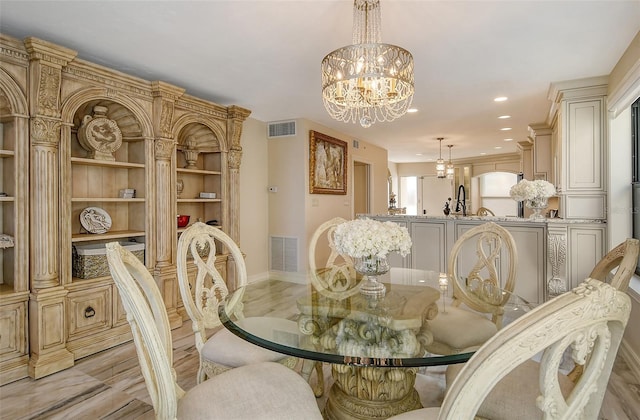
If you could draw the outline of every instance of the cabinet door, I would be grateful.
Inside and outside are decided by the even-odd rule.
[[[431,222],[425,223],[411,222],[410,234],[412,238],[411,262],[412,264],[411,268],[447,272],[447,250],[445,246],[446,242],[446,223],[435,223]]]
[[[544,227],[503,226],[508,229],[515,241],[518,258],[516,281],[514,292],[519,296],[531,303],[538,304],[544,302],[544,287],[546,276],[546,235]],[[507,269],[505,265],[502,269]]]
[[[570,280],[570,288],[574,288],[589,276],[590,272],[600,259],[604,256],[605,244],[605,227],[575,227],[569,226],[568,231],[569,241],[568,245],[569,261],[569,270],[568,277]]]
[[[27,319],[26,302],[20,302],[11,304],[0,306],[0,331],[3,331],[0,335],[0,362],[24,355],[27,347],[26,340],[26,323]]]

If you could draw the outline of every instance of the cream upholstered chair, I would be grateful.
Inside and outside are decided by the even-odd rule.
[[[197,222],[185,230],[179,238],[177,257],[178,280],[181,297],[186,311],[192,322],[192,327],[195,334],[195,344],[200,356],[200,366],[196,382],[201,383],[207,377],[211,377],[232,368],[266,361],[282,363],[291,368],[296,366],[298,359],[265,349],[243,340],[224,328],[220,328],[221,322],[218,317],[218,305],[228,294],[227,285],[215,266],[216,259],[217,241],[229,251],[237,288],[248,283],[244,257],[237,245],[228,235],[218,228]],[[236,317],[243,320],[244,325],[250,328],[268,328],[265,317],[244,318],[242,311],[242,302],[236,302],[232,312]],[[278,326],[280,331],[298,332],[297,322],[280,319],[270,318],[269,323]],[[191,284],[189,277],[189,261],[193,261],[196,267],[196,273]],[[219,329],[209,336],[210,331],[215,328]]]
[[[493,212],[489,209],[485,207],[480,207],[477,211],[476,215],[477,214],[479,216],[495,216],[494,212]]]
[[[502,291],[512,292],[515,285],[517,262],[516,242],[506,229],[490,221],[472,228],[461,235],[455,243],[449,255],[448,272],[450,283],[453,283],[453,305],[429,322],[428,326],[434,337],[434,341],[426,348],[429,352],[441,354],[451,354],[480,346],[501,328],[504,305],[509,298],[509,293],[503,295]],[[451,324],[456,324],[456,328],[451,328]],[[467,331],[463,335],[459,331]]]
[[[198,418],[241,419],[322,419],[314,395],[305,381],[296,373],[277,363],[265,362],[230,370],[200,384],[186,392],[176,383],[176,374],[172,366],[172,342],[169,321],[162,296],[153,278],[141,262],[132,254],[116,242],[107,244],[107,257],[111,273],[118,290],[131,327],[141,368],[152,402],[157,419],[194,419]]]
[[[340,300],[351,296],[358,292],[359,277],[357,278],[352,258],[347,255],[338,253],[335,248],[333,240],[333,234],[337,226],[347,221],[340,217],[336,217],[320,225],[315,231],[310,241],[308,259],[312,284],[315,290],[327,297]],[[329,254],[326,260],[323,259],[323,265],[319,267],[317,263],[319,250],[325,244],[328,248]]]
[[[442,407],[417,410],[391,418],[395,420],[426,419],[471,419],[476,415],[481,418],[498,419],[597,419],[617,352],[630,314],[631,302],[626,294],[599,280],[588,279],[576,288],[541,305],[508,325],[482,346],[463,367],[446,392]],[[573,358],[585,364],[585,371],[575,385],[558,370],[566,349],[571,349]],[[542,351],[540,364],[530,359]]]

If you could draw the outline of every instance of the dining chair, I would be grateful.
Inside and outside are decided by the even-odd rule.
[[[333,235],[336,227],[347,220],[340,217],[335,217],[321,224],[314,232],[310,240],[308,254],[309,270],[312,286],[321,295],[331,299],[340,300],[346,299],[358,292],[359,279],[356,274],[351,256],[337,252],[334,244]],[[303,377],[307,378],[311,374],[310,369],[315,369],[317,380],[314,392],[317,397],[321,396],[324,392],[324,378],[323,363],[307,361],[302,367]],[[318,260],[322,260],[322,265],[318,265]],[[319,256],[327,256],[326,260]]]
[[[598,262],[589,275],[590,278],[594,278],[610,284],[618,290],[626,292],[628,288],[630,280],[635,271],[640,251],[640,240],[632,238],[628,238],[618,245],[609,252]],[[575,383],[582,373],[584,368],[582,364],[576,364],[567,376]],[[615,273],[611,272],[616,269]]]
[[[294,369],[299,359],[259,347],[240,338],[225,328],[219,328],[222,324],[218,316],[218,307],[228,294],[227,284],[215,265],[217,256],[218,244],[227,249],[233,264],[231,272],[235,275],[236,289],[248,283],[244,256],[234,240],[220,229],[198,221],[181,233],[178,241],[177,258],[178,283],[184,307],[191,320],[200,361],[197,379],[198,383],[230,369],[261,362],[277,362]],[[242,303],[237,300],[229,312],[242,321],[245,326],[256,329],[270,328],[285,331],[294,333],[298,331],[296,322],[277,318],[259,317],[244,317]],[[195,275],[190,275],[191,264],[195,265]]]
[[[633,238],[629,238],[618,245],[605,255],[596,265],[588,276],[610,284],[617,289],[626,292],[629,285],[630,280],[634,273],[638,260],[640,249],[640,240]],[[610,273],[617,268],[614,274]]]
[[[347,221],[340,217],[336,217],[321,224],[314,232],[311,238],[309,247],[308,258],[312,285],[316,291],[329,298],[340,300],[348,298],[358,292],[359,279],[355,272],[353,259],[349,255],[337,253],[334,243],[333,236],[336,226]],[[323,265],[319,267],[317,263],[319,255],[327,255],[328,250],[328,258],[322,259]]]
[[[477,213],[476,211],[477,216],[495,216],[494,212],[489,209],[485,207],[480,207],[479,209],[478,207]]]
[[[479,347],[502,327],[503,308],[515,286],[517,263],[518,258],[515,242],[509,231],[493,222],[489,222],[474,227],[463,233],[454,244],[449,255],[448,266],[448,276],[453,288],[453,303],[428,323],[429,330],[433,333],[434,341],[426,347],[428,352],[440,354],[452,354]]]
[[[230,370],[199,384],[185,392],[176,381],[176,373],[173,367],[173,353],[171,331],[163,298],[153,278],[142,263],[130,252],[116,242],[106,244],[109,268],[121,298],[133,335],[141,370],[151,398],[156,418],[164,420],[213,418],[224,419],[322,419],[315,397],[308,384],[295,372],[277,363],[263,362]]]
[[[463,419],[482,418],[495,420],[504,419],[597,419],[620,343],[630,315],[631,303],[628,295],[601,281],[589,278],[573,290],[546,302],[509,324],[481,347],[461,369],[446,391],[442,406],[412,411],[391,418],[395,420],[428,419]],[[573,359],[586,364],[584,373],[575,384],[559,371],[565,350],[570,350]],[[533,356],[542,353],[540,362],[532,361]],[[591,356],[586,357],[590,348]]]

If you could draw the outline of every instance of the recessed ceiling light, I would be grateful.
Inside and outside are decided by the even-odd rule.
[[[502,131],[508,131],[513,129],[510,127],[505,127],[500,129]]]
[[[418,112],[418,109],[414,108],[411,108],[406,111],[408,113],[414,113]]]
[[[515,140],[512,138],[505,138],[504,140],[505,142],[509,142]]]
[[[502,115],[497,118],[502,119],[508,119],[512,117],[509,115]]]
[[[494,101],[497,102],[502,102],[507,100],[508,98],[505,96],[502,96],[494,98]]]
[[[495,146],[494,149],[502,149],[502,146]]]
[[[486,152],[481,152],[480,155],[486,155]]]
[[[420,153],[416,153],[416,156],[421,156],[424,154]]]

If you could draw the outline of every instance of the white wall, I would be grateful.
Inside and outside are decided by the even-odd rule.
[[[246,262],[249,281],[255,281],[266,277],[266,267],[268,263],[268,255],[266,251],[268,244],[268,228],[269,206],[267,189],[268,185],[268,145],[266,137],[266,123],[250,118],[244,122],[241,143],[243,152],[240,170],[240,248],[246,255]]]

